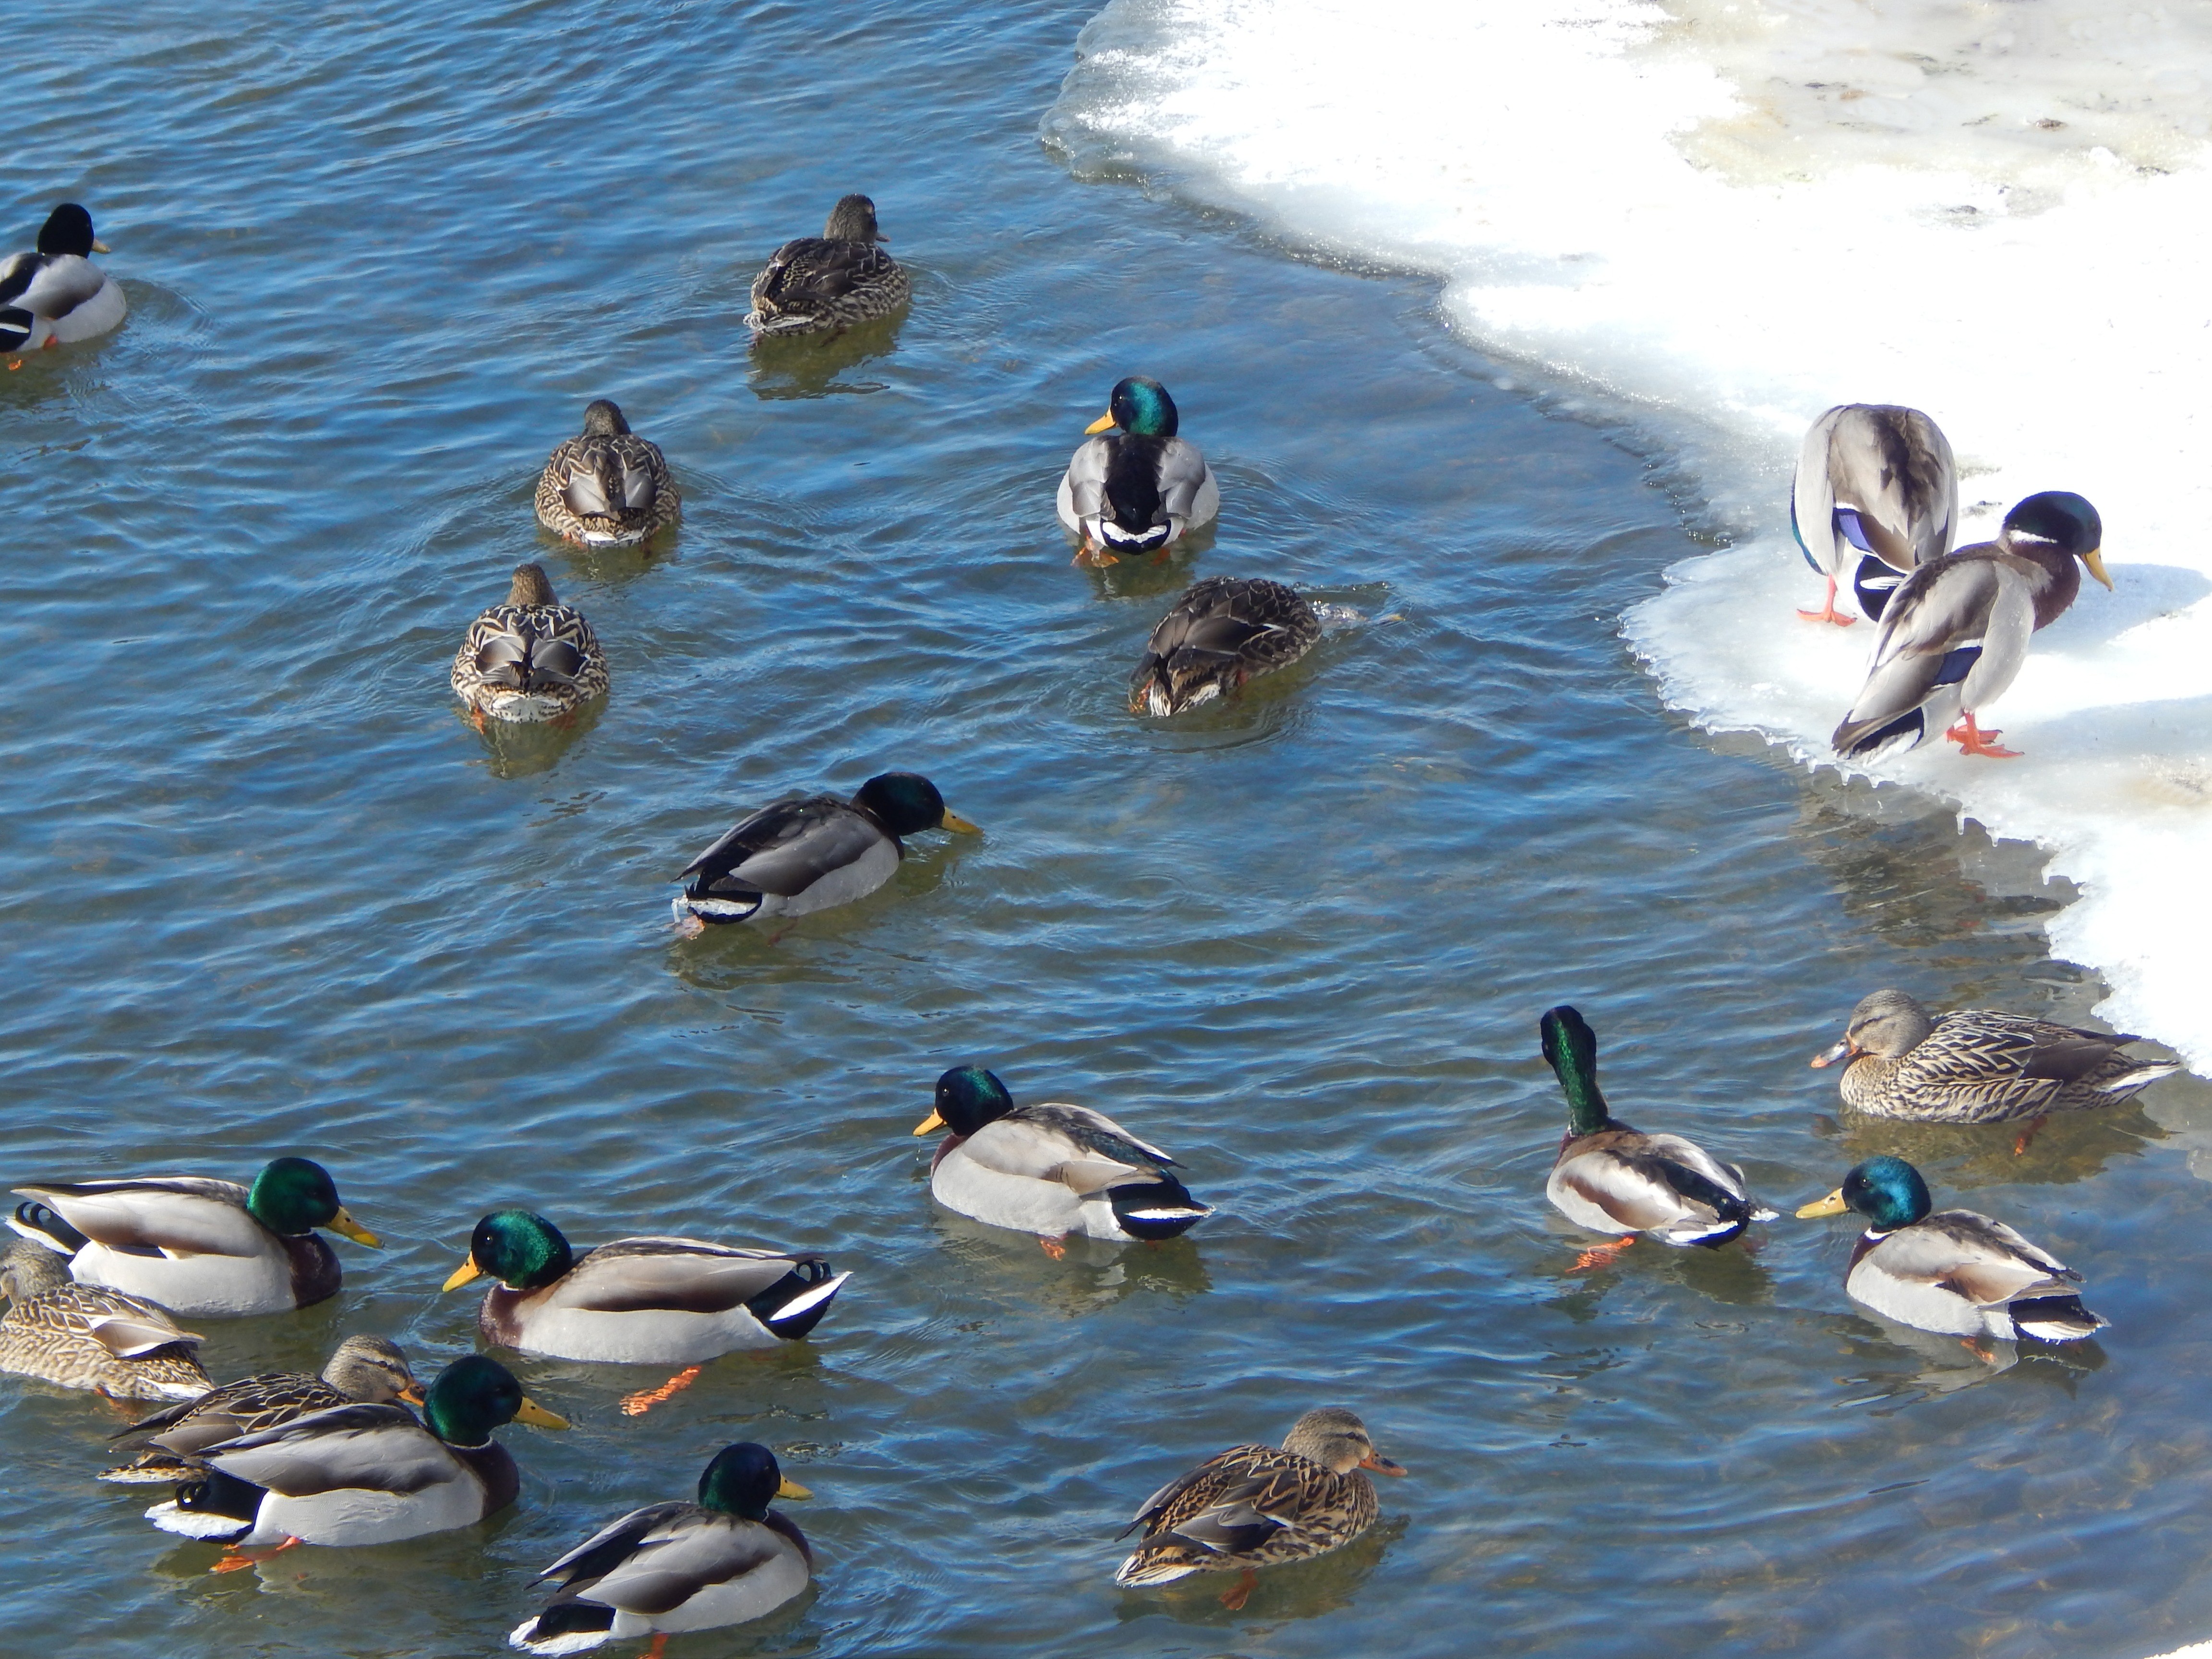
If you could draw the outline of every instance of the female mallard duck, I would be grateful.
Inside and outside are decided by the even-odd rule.
[[[2082,1277],[2002,1223],[1968,1209],[1935,1212],[1920,1172],[1904,1160],[1882,1155],[1855,1166],[1837,1191],[1796,1212],[1802,1219],[1856,1212],[1869,1222],[1852,1253],[1844,1283],[1848,1296],[1878,1313],[1920,1329],[1959,1336],[2030,1337],[2057,1342],[2084,1339],[2110,1322],[2083,1307],[2078,1291]]]
[[[805,1500],[811,1492],[782,1475],[774,1454],[757,1443],[739,1443],[718,1452],[699,1478],[696,1503],[664,1502],[636,1510],[612,1522],[542,1571],[538,1580],[560,1578],[560,1588],[546,1608],[510,1632],[510,1645],[526,1651],[557,1654],[580,1652],[611,1640],[653,1635],[648,1656],[661,1654],[669,1634],[720,1627],[758,1619],[803,1592],[811,1579],[812,1553],[799,1527],[769,1506],[776,1498]]]
[[[932,1162],[931,1192],[946,1207],[995,1226],[1038,1234],[1050,1255],[1064,1253],[1060,1240],[1070,1233],[1102,1239],[1158,1241],[1178,1236],[1211,1212],[1168,1170],[1176,1160],[1139,1139],[1102,1113],[1060,1102],[1017,1107],[1000,1079],[980,1066],[946,1070],[937,1083],[933,1112],[912,1133],[918,1136],[951,1128]]]
[[[172,1484],[203,1474],[198,1455],[208,1447],[282,1425],[310,1413],[352,1403],[382,1404],[397,1399],[420,1405],[425,1398],[399,1346],[382,1337],[356,1334],[340,1343],[319,1376],[289,1372],[260,1373],[234,1381],[133,1423],[110,1438],[143,1449],[132,1462],[104,1471],[100,1479],[124,1484]]]
[[[552,453],[541,475],[535,497],[536,517],[545,528],[570,543],[590,547],[641,544],[681,517],[679,495],[659,447],[633,433],[620,408],[611,400],[599,399],[587,405],[582,434],[562,442]]]
[[[1957,469],[1948,441],[1932,420],[1917,410],[1892,405],[1847,404],[1829,409],[1807,433],[1793,483],[1792,531],[1808,562],[1827,579],[1822,610],[1798,613],[1808,619],[1848,626],[1855,618],[1834,610],[1837,588],[1847,572],[1863,613],[1879,621],[1893,591],[1912,570],[1950,551],[1957,520]]]
[[[1933,730],[1961,744],[1962,753],[2007,759],[2018,754],[1993,743],[2000,732],[1978,729],[1975,716],[2008,687],[2025,661],[2030,635],[2068,610],[2080,590],[2078,560],[2108,589],[2112,586],[2100,559],[2101,521],[2094,506],[2076,494],[2048,491],[2027,498],[2011,509],[1996,542],[1975,544],[1921,566],[1899,586],[1883,613],[1867,682],[1832,738],[1835,752],[1850,760],[1869,762],[1915,747]]]
[[[2018,1143],[2021,1151],[2046,1113],[2117,1103],[2183,1068],[2179,1061],[2143,1060],[2123,1053],[2124,1046],[2144,1040],[2133,1035],[2102,1033],[1990,1010],[1965,1010],[1934,1017],[1919,1001],[1899,989],[1883,989],[1867,995],[1854,1010],[1844,1038],[1810,1060],[1814,1068],[1847,1061],[1839,1082],[1845,1105],[1875,1116],[1949,1123],[1983,1123],[2029,1118],[2034,1121]]]
[[[491,1438],[493,1431],[514,1420],[549,1429],[566,1429],[567,1421],[531,1401],[511,1373],[489,1358],[471,1354],[448,1365],[427,1390],[420,1419],[403,1405],[351,1402],[307,1413],[273,1427],[205,1447],[198,1454],[210,1472],[179,1486],[173,1499],[148,1510],[146,1517],[164,1530],[246,1548],[307,1544],[353,1547],[397,1541],[472,1524],[512,1504],[519,1491],[519,1471],[510,1454]],[[219,1571],[249,1565],[259,1557],[234,1555],[215,1568]]]
[[[911,772],[891,772],[870,778],[848,803],[826,795],[787,798],[753,813],[732,828],[690,862],[677,877],[690,884],[672,902],[677,924],[732,923],[773,916],[799,916],[857,900],[889,882],[905,854],[902,837],[933,829],[979,834],[978,827],[948,811],[938,789],[927,778]]]
[[[35,252],[16,252],[0,263],[0,353],[37,349],[88,339],[118,327],[124,319],[128,307],[121,287],[89,259],[90,253],[109,252],[96,238],[87,210],[76,204],[64,204],[54,209],[40,232]]]
[[[1075,452],[1059,488],[1056,509],[1062,525],[1082,539],[1075,562],[1111,565],[1120,556],[1165,551],[1190,528],[1208,523],[1218,514],[1220,490],[1200,449],[1178,435],[1179,412],[1164,387],[1147,377],[1122,379],[1112,391],[1108,413],[1085,429],[1093,436]]]
[[[874,203],[866,195],[852,194],[841,198],[830,214],[822,236],[795,239],[781,246],[751,284],[751,309],[744,321],[757,336],[778,336],[838,330],[890,315],[908,302],[910,290],[907,274],[880,245],[886,240],[878,229]]]
[[[71,1281],[65,1259],[41,1243],[17,1240],[0,1260],[0,1291],[12,1304],[0,1321],[0,1370],[116,1398],[172,1400],[196,1398],[213,1383],[193,1351],[202,1338],[179,1328],[167,1310],[143,1299]]]
[[[236,1316],[287,1311],[327,1299],[341,1287],[341,1268],[336,1255],[313,1230],[325,1227],[368,1248],[381,1248],[377,1237],[356,1223],[340,1204],[331,1176],[319,1164],[289,1156],[271,1161],[248,1186],[198,1176],[26,1185],[13,1190],[34,1201],[18,1207],[11,1225],[70,1255],[73,1278],[146,1297],[185,1317]]]
[[[1291,588],[1268,580],[1214,576],[1201,580],[1185,592],[1153,630],[1130,684],[1131,712],[1167,717],[1237,690],[1252,678],[1286,666],[1302,658],[1319,639],[1322,623],[1313,606]]]
[[[1328,1407],[1308,1412],[1295,1425],[1279,1449],[1257,1444],[1232,1447],[1165,1486],[1146,1500],[1123,1534],[1143,1527],[1142,1543],[1120,1565],[1115,1582],[1126,1585],[1164,1583],[1198,1571],[1241,1571],[1241,1582],[1220,1599],[1230,1608],[1241,1608],[1256,1583],[1256,1568],[1322,1554],[1351,1542],[1372,1525],[1380,1511],[1377,1496],[1361,1468],[1401,1476],[1408,1471],[1376,1451],[1360,1419],[1346,1408]]]
[[[568,720],[584,703],[608,690],[609,677],[605,657],[588,622],[572,607],[558,603],[543,567],[528,562],[516,567],[507,600],[483,611],[471,626],[452,664],[450,680],[454,691],[469,708],[471,722],[481,732],[486,718],[521,723]]]
[[[1614,1244],[1585,1252],[1578,1268],[1599,1265],[1633,1243],[1638,1233],[1669,1245],[1716,1247],[1741,1235],[1751,1222],[1772,1220],[1777,1214],[1747,1194],[1741,1169],[1721,1162],[1680,1135],[1642,1133],[1613,1118],[1597,1084],[1595,1035],[1574,1007],[1563,1006],[1549,1010],[1539,1023],[1543,1054],[1558,1078],[1569,1105],[1569,1126],[1546,1187],[1553,1206],[1576,1224],[1598,1233],[1631,1232]]]

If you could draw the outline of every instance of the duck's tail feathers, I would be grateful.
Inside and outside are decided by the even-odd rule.
[[[35,319],[28,311],[15,307],[0,307],[0,352],[13,352],[23,348],[35,325]]]
[[[1116,1185],[1107,1194],[1118,1224],[1133,1237],[1148,1243],[1176,1237],[1212,1212],[1211,1206],[1194,1200],[1180,1181],[1164,1173],[1152,1182]]]
[[[1892,753],[1901,753],[1917,746],[1925,738],[1927,721],[1923,709],[1916,707],[1889,720],[1852,720],[1847,717],[1832,735],[1832,745],[1838,755],[1854,761],[1871,763]]]
[[[46,1206],[34,1201],[27,1201],[18,1206],[8,1220],[9,1226],[25,1237],[31,1238],[65,1255],[73,1256],[92,1241]]]
[[[1170,1559],[1147,1558],[1151,1552],[1140,1549],[1126,1559],[1115,1572],[1115,1583],[1124,1585],[1147,1585],[1170,1583],[1188,1576],[1199,1570],[1194,1565]]]
[[[1663,1243],[1676,1247],[1701,1246],[1714,1249],[1738,1237],[1752,1217],[1747,1212],[1733,1218],[1723,1218],[1708,1223],[1688,1219],[1660,1230],[1652,1235]]]
[[[2098,1085],[2099,1091],[2119,1098],[2185,1069],[2183,1061],[2144,1061],[2127,1072]]]
[[[2039,1297],[2011,1304],[2008,1310],[2019,1334],[2053,1343],[2085,1339],[2110,1322],[2086,1308],[2076,1295]]]
[[[265,1490],[216,1469],[208,1469],[178,1486],[172,1500],[149,1509],[144,1516],[163,1530],[202,1540],[230,1540],[252,1530]]]
[[[101,1471],[99,1480],[118,1484],[158,1484],[173,1486],[180,1482],[197,1480],[205,1475],[204,1467],[163,1449],[149,1449],[131,1462]]]
[[[791,1272],[745,1304],[757,1321],[775,1335],[792,1341],[805,1338],[817,1324],[850,1273],[833,1274],[827,1261],[816,1258],[803,1261]]]
[[[1122,554],[1157,551],[1167,544],[1174,532],[1173,524],[1155,524],[1133,531],[1120,526],[1109,514],[1101,518],[1098,523],[1100,538],[1113,551]]]
[[[583,1601],[557,1601],[514,1629],[507,1637],[511,1647],[532,1653],[556,1655],[580,1653],[597,1647],[610,1639],[616,1609],[610,1606]]]

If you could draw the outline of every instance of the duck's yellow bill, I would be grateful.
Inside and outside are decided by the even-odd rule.
[[[529,1425],[549,1430],[566,1430],[571,1425],[566,1419],[540,1406],[525,1396],[516,1413],[516,1420]]]
[[[449,1291],[469,1283],[481,1275],[481,1270],[471,1255],[447,1279],[441,1290]]]
[[[776,1496],[782,1498],[796,1500],[811,1499],[813,1495],[810,1490],[785,1476],[781,1481]]]
[[[2092,549],[2081,556],[2084,563],[2092,575],[2110,591],[2114,586],[2102,562],[2100,549]]]
[[[1110,410],[1107,414],[1101,416],[1084,429],[1086,435],[1099,434],[1113,428],[1117,424]]]
[[[945,1127],[945,1121],[938,1112],[933,1109],[927,1119],[910,1133],[915,1136],[919,1137],[934,1133]]]
[[[1378,1453],[1370,1453],[1369,1456],[1361,1460],[1358,1467],[1393,1476],[1407,1476],[1410,1472],[1406,1467]]]
[[[328,1224],[331,1230],[355,1242],[372,1249],[382,1249],[380,1238],[353,1219],[342,1206]]]
[[[980,826],[946,810],[941,820],[943,828],[948,830],[968,834],[981,834]]]
[[[396,1398],[408,1404],[419,1407],[426,1403],[426,1396],[421,1383],[410,1382],[406,1387],[400,1390]]]
[[[1815,1218],[1844,1213],[1847,1209],[1841,1188],[1823,1198],[1800,1208],[1795,1212],[1797,1218]]]
[[[112,249],[103,242],[96,239],[91,244],[93,252],[104,254],[112,252]]]

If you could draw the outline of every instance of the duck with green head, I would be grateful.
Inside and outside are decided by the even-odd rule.
[[[42,349],[91,338],[119,326],[127,312],[127,302],[119,284],[90,259],[91,253],[110,251],[95,236],[90,215],[82,205],[67,202],[54,208],[38,234],[35,250],[10,254],[0,261],[0,354]]]
[[[1932,1212],[1929,1190],[1918,1170],[1903,1159],[1881,1155],[1855,1166],[1837,1191],[1796,1211],[1803,1219],[1855,1212],[1869,1224],[1853,1249],[1844,1281],[1848,1296],[1877,1313],[1923,1330],[1967,1337],[2033,1338],[2057,1343],[2087,1338],[2109,1322],[2084,1307],[2079,1297],[2081,1276],[2011,1228],[1975,1211],[1956,1209]]]
[[[473,1524],[514,1501],[520,1474],[510,1454],[491,1438],[494,1431],[514,1420],[546,1429],[566,1429],[566,1421],[529,1400],[512,1374],[493,1359],[471,1354],[450,1364],[425,1392],[421,1418],[398,1403],[349,1402],[303,1415],[276,1426],[205,1447],[198,1454],[209,1473],[179,1486],[173,1498],[147,1510],[147,1517],[163,1530],[252,1550],[307,1544],[351,1547],[391,1542]],[[259,1557],[234,1556],[215,1570],[246,1565]]]
[[[339,1261],[315,1230],[325,1227],[368,1248],[381,1248],[379,1239],[349,1216],[325,1169],[306,1158],[283,1157],[266,1165],[251,1185],[198,1176],[33,1183],[14,1190],[32,1201],[18,1207],[10,1224],[70,1255],[72,1277],[143,1297],[182,1316],[202,1317],[260,1315],[304,1307],[334,1296],[343,1280]]]
[[[1598,1266],[1642,1235],[1669,1245],[1716,1247],[1741,1235],[1751,1222],[1773,1220],[1776,1213],[1747,1195],[1741,1169],[1722,1162],[1679,1134],[1644,1134],[1613,1119],[1596,1081],[1596,1038],[1577,1009],[1564,1006],[1549,1010],[1539,1021],[1542,1049],[1568,1100],[1570,1122],[1546,1187],[1551,1204],[1577,1225],[1601,1234],[1629,1234],[1616,1243],[1587,1252],[1577,1267]]]
[[[653,1636],[650,1655],[659,1656],[671,1634],[726,1626],[757,1620],[802,1593],[811,1580],[811,1551],[798,1525],[769,1506],[777,1498],[806,1500],[812,1493],[783,1475],[771,1450],[755,1443],[738,1443],[718,1451],[699,1478],[696,1502],[668,1501],[635,1510],[611,1522],[546,1568],[538,1577],[561,1581],[549,1606],[510,1633],[510,1645],[529,1653],[565,1654],[582,1651],[611,1640]]]
[[[1200,450],[1179,434],[1179,415],[1173,399],[1159,381],[1139,376],[1122,379],[1112,390],[1108,412],[1085,429],[1089,440],[1074,453],[1059,488],[1056,509],[1061,524],[1081,539],[1075,562],[1109,566],[1126,556],[1163,554],[1188,530],[1212,521],[1220,509],[1218,485]]]
[[[1070,1234],[1109,1240],[1158,1242],[1183,1233],[1210,1212],[1169,1170],[1176,1161],[1093,1109],[1062,1102],[1017,1105],[994,1073],[970,1064],[949,1069],[938,1080],[932,1114],[912,1132],[916,1137],[951,1129],[931,1163],[931,1194],[947,1207],[989,1224],[1039,1235],[1048,1254],[1062,1254],[1061,1240]]]
[[[904,857],[903,837],[938,829],[973,835],[979,828],[949,811],[937,787],[920,774],[901,771],[872,776],[848,802],[826,795],[786,798],[749,815],[696,857],[677,877],[689,884],[672,902],[678,927],[694,934],[707,924],[729,924],[777,916],[795,917],[855,901],[888,883]]]

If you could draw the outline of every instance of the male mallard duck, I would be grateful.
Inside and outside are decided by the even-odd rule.
[[[1550,1203],[1577,1225],[1598,1233],[1632,1232],[1615,1244],[1586,1251],[1577,1268],[1598,1265],[1633,1243],[1637,1232],[1668,1245],[1717,1247],[1741,1234],[1751,1222],[1772,1220],[1777,1214],[1747,1194],[1741,1169],[1723,1163],[1680,1135],[1642,1133],[1613,1118],[1596,1082],[1596,1040],[1591,1028],[1571,1006],[1548,1010],[1539,1023],[1542,1049],[1569,1102],[1569,1126],[1546,1187]]]
[[[84,207],[64,203],[54,209],[40,232],[35,252],[17,252],[0,263],[0,353],[79,342],[112,330],[123,322],[128,306],[119,284],[90,261],[89,254],[110,251],[94,237],[92,222]]]
[[[2076,494],[2045,491],[2014,507],[1995,542],[1972,545],[1921,566],[1899,586],[1883,613],[1867,681],[1831,740],[1837,753],[1850,760],[1870,761],[1918,745],[1932,729],[1960,744],[1962,753],[2005,758],[2018,754],[1993,743],[2000,732],[1978,729],[1974,716],[2010,685],[2025,660],[2030,635],[2068,610],[2079,592],[2078,559],[2108,589],[2112,586],[2100,558],[2101,521],[2094,506]]]
[[[741,922],[764,916],[798,916],[858,900],[888,882],[905,854],[902,837],[933,829],[980,834],[978,827],[946,810],[939,790],[927,778],[911,772],[890,772],[870,778],[848,803],[826,795],[787,798],[752,813],[720,837],[678,873],[690,884],[672,903],[678,925]]]
[[[1142,1526],[1144,1541],[1118,1568],[1115,1582],[1126,1585],[1164,1583],[1198,1571],[1241,1570],[1241,1582],[1221,1598],[1224,1606],[1241,1608],[1256,1582],[1256,1569],[1327,1553],[1350,1542],[1372,1525],[1380,1511],[1376,1493],[1360,1469],[1403,1476],[1407,1470],[1376,1452],[1359,1417],[1340,1407],[1309,1411],[1296,1423],[1279,1449],[1257,1444],[1233,1446],[1160,1489],[1145,1502],[1122,1535]]]
[[[1313,606],[1292,589],[1270,580],[1214,576],[1200,580],[1185,592],[1153,630],[1130,684],[1131,712],[1167,717],[1237,690],[1253,678],[1285,667],[1303,657],[1319,639],[1322,623]]]
[[[1929,1194],[1919,1171],[1902,1159],[1881,1155],[1855,1166],[1837,1191],[1796,1212],[1802,1219],[1856,1212],[1870,1224],[1853,1249],[1844,1283],[1848,1296],[1878,1313],[1920,1329],[1960,1336],[2032,1337],[2055,1342],[2084,1339],[2110,1322],[2083,1307],[2077,1291],[2082,1277],[2006,1225],[1975,1212],[1960,1209],[1932,1212]]]
[[[118,1398],[194,1399],[213,1383],[193,1351],[202,1338],[179,1328],[167,1310],[141,1298],[70,1281],[66,1259],[42,1243],[27,1238],[15,1242],[0,1260],[0,1291],[12,1304],[0,1321],[0,1370]]]
[[[800,1594],[810,1582],[813,1559],[802,1532],[791,1520],[769,1507],[775,1498],[806,1499],[811,1492],[782,1475],[774,1454],[757,1443],[739,1443],[718,1452],[699,1478],[696,1503],[664,1502],[637,1509],[610,1523],[538,1574],[538,1580],[561,1578],[561,1587],[546,1608],[510,1632],[510,1645],[526,1651],[557,1654],[580,1652],[610,1640],[653,1635],[648,1659],[662,1652],[669,1634],[720,1627],[757,1620]]]
[[[1082,539],[1076,562],[1116,563],[1119,556],[1164,551],[1192,527],[1204,525],[1218,515],[1219,488],[1200,449],[1178,435],[1177,408],[1164,386],[1147,377],[1121,380],[1111,393],[1109,411],[1085,429],[1091,437],[1074,453],[1059,488],[1056,509],[1062,525]]]
[[[752,283],[745,325],[757,335],[787,335],[842,329],[890,315],[909,301],[908,275],[880,245],[888,240],[878,230],[874,203],[866,195],[849,194],[840,198],[830,214],[822,236],[795,239],[781,246]]]
[[[1848,573],[1863,613],[1879,621],[1894,589],[1913,569],[1949,552],[1957,524],[1957,471],[1949,442],[1933,421],[1917,410],[1893,405],[1848,404],[1831,408],[1813,424],[1804,441],[1793,485],[1791,529],[1808,562],[1827,579],[1823,609],[1798,613],[1809,619],[1848,626],[1855,618],[1835,611],[1834,602],[1839,580]]]
[[[471,723],[481,730],[486,718],[525,723],[564,720],[610,686],[606,659],[588,622],[574,608],[558,603],[543,567],[528,562],[516,567],[507,601],[486,610],[471,624],[452,664],[450,678],[453,690],[469,707]]]
[[[586,406],[583,433],[558,445],[541,474],[535,497],[536,517],[546,529],[574,544],[588,546],[626,545],[641,543],[680,518],[680,497],[659,447],[633,433],[620,408],[611,400],[597,399]]]
[[[1158,1241],[1178,1236],[1209,1213],[1166,1169],[1176,1160],[1133,1136],[1111,1119],[1087,1108],[1057,1102],[1017,1107],[1000,1079],[979,1066],[945,1071],[937,1083],[933,1112],[913,1133],[916,1136],[951,1129],[933,1159],[930,1191],[945,1206],[990,1224],[1039,1235],[1049,1254],[1063,1254],[1060,1240],[1071,1233],[1102,1239]]]
[[[500,1281],[486,1296],[479,1313],[479,1328],[488,1343],[555,1358],[623,1364],[693,1364],[740,1349],[768,1347],[808,1335],[850,1273],[836,1275],[821,1255],[747,1249],[676,1237],[652,1236],[622,1238],[576,1255],[554,1224],[528,1211],[507,1209],[484,1215],[472,1232],[468,1258],[444,1283],[449,1291],[484,1275]]]
[[[2142,1060],[2121,1052],[2140,1036],[2094,1031],[1990,1010],[1964,1010],[1934,1017],[1917,1000],[1898,989],[1869,994],[1854,1009],[1844,1039],[1810,1060],[1815,1068],[1848,1060],[1839,1082],[1845,1105],[1876,1116],[1950,1123],[1996,1122],[2025,1117],[2034,1120],[2018,1144],[2022,1151],[2045,1114],[2121,1103],[2152,1083],[2183,1070],[2181,1061]]]
[[[259,1373],[225,1384],[131,1424],[111,1439],[146,1449],[132,1462],[104,1471],[100,1479],[124,1484],[172,1484],[203,1474],[197,1454],[210,1446],[279,1425],[307,1413],[355,1402],[380,1404],[399,1399],[419,1406],[425,1398],[399,1346],[380,1336],[355,1335],[339,1344],[319,1376],[289,1372]]]
[[[511,1504],[519,1492],[519,1472],[510,1453],[491,1438],[493,1431],[514,1420],[549,1429],[566,1429],[567,1421],[531,1401],[511,1373],[489,1358],[471,1354],[447,1365],[426,1392],[421,1419],[401,1404],[347,1403],[302,1415],[276,1426],[206,1447],[198,1455],[210,1472],[179,1487],[173,1499],[148,1510],[146,1517],[164,1530],[246,1548],[313,1544],[352,1547],[396,1541],[473,1524]],[[216,1571],[247,1565],[258,1557],[233,1556]]]
[[[233,1316],[287,1311],[319,1302],[337,1292],[343,1275],[337,1256],[313,1230],[325,1227],[373,1249],[381,1243],[346,1213],[327,1171],[310,1160],[286,1156],[267,1164],[251,1186],[200,1176],[133,1178],[26,1185],[13,1190],[34,1201],[18,1207],[10,1225],[70,1255],[72,1277],[149,1298],[185,1317]]]

